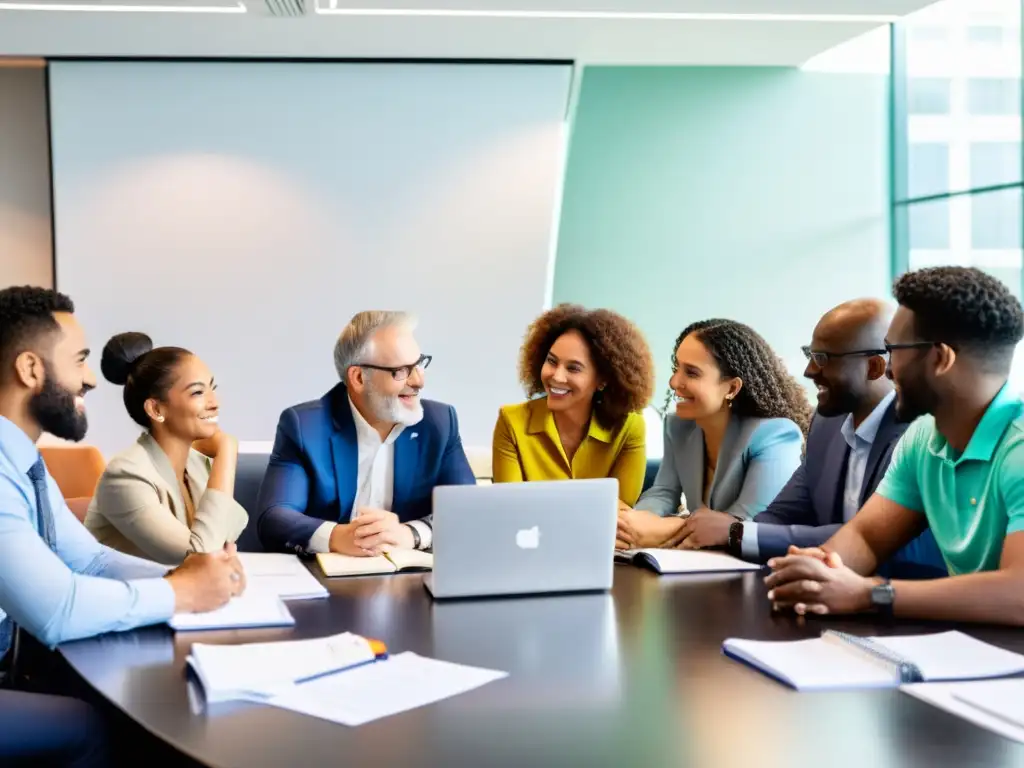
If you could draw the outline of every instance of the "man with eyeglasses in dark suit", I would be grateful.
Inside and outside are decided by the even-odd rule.
[[[878,299],[860,299],[843,303],[825,314],[815,328],[810,345],[802,349],[809,362],[803,375],[817,386],[817,410],[812,421],[803,462],[773,502],[750,523],[735,524],[729,543],[735,555],[762,562],[786,554],[790,546],[815,547],[824,543],[858,512],[884,475],[897,442],[909,426],[896,416],[894,387],[886,375],[885,337],[894,309]],[[945,575],[945,566],[932,536],[927,530],[884,565],[902,577],[932,577]]]
[[[432,546],[432,493],[434,486],[476,483],[462,445],[455,410],[451,406],[419,398],[430,357],[422,354],[414,336],[415,318],[403,312],[368,311],[357,314],[341,333],[333,353],[340,383],[320,399],[286,409],[280,417],[274,447],[257,502],[257,531],[263,548],[300,554],[333,552],[353,556],[376,556],[395,548],[429,550]]]

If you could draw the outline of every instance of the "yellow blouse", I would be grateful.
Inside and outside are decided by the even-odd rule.
[[[571,479],[590,479],[612,477],[618,479],[620,500],[633,507],[641,493],[646,467],[645,421],[640,413],[630,413],[618,427],[609,430],[592,418],[587,433],[570,464],[563,449],[553,417],[544,397],[519,404],[501,407],[494,432],[492,451],[494,482],[514,482]]]

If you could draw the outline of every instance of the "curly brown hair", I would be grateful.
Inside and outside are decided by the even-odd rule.
[[[599,376],[605,383],[605,389],[594,400],[594,413],[600,423],[612,427],[620,423],[629,413],[642,411],[653,395],[655,378],[653,357],[642,332],[628,319],[607,309],[589,310],[576,304],[562,304],[542,314],[529,326],[520,355],[519,375],[529,397],[545,392],[541,379],[541,370],[552,346],[558,338],[567,332],[575,330],[585,339]]]
[[[813,410],[799,381],[786,370],[785,366],[764,338],[747,325],[728,319],[715,318],[693,323],[682,331],[673,347],[672,372],[676,372],[678,365],[675,353],[682,341],[690,335],[696,335],[715,360],[724,378],[741,378],[743,385],[732,404],[732,411],[738,415],[763,418],[785,418],[794,421],[806,437]]]

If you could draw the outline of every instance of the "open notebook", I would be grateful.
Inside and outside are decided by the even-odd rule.
[[[318,639],[232,645],[192,644],[187,661],[202,685],[207,702],[231,700],[263,700],[283,693],[295,686],[323,676],[370,663],[387,657],[387,650],[383,643],[349,633],[344,633]]]
[[[392,551],[378,557],[357,557],[331,553],[319,553],[316,560],[326,577],[384,574],[402,571],[425,571],[433,569],[433,555],[428,552],[401,549]]]
[[[294,618],[278,594],[274,592],[247,589],[245,593],[240,596],[232,598],[222,607],[211,611],[199,613],[175,613],[168,622],[169,626],[176,631],[203,630],[288,626],[296,624]]]
[[[615,556],[616,560],[650,568],[661,574],[707,573],[760,570],[761,566],[741,560],[724,553],[704,550],[658,549],[641,549],[637,550],[616,551]]]
[[[862,638],[826,629],[819,638],[786,642],[773,642],[727,639],[723,645],[723,653],[746,663],[798,690],[816,690],[896,687],[900,684],[1002,677],[1024,672],[1024,656],[988,644],[957,631],[925,635]]]

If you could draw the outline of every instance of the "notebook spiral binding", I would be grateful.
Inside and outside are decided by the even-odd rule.
[[[923,674],[918,666],[888,649],[868,639],[842,632],[831,630],[826,630],[823,635],[853,646],[880,662],[891,668],[898,677],[901,684],[917,683],[924,682]]]

